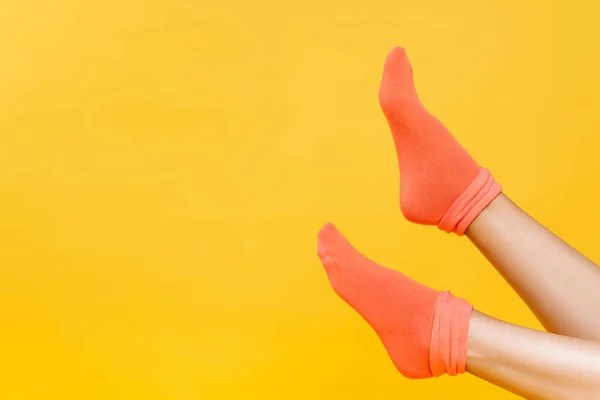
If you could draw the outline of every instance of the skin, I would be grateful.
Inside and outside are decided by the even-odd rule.
[[[474,311],[471,321],[468,342],[467,372],[528,399],[600,399],[600,319],[597,314],[600,309],[600,269],[592,262],[529,216],[506,196],[501,193],[473,222],[466,232],[467,236],[526,303],[549,333],[532,330],[506,323]]]
[[[468,342],[467,371],[472,374],[527,399],[555,400],[583,400],[600,399],[600,343],[527,329],[494,319],[474,310],[471,321]]]
[[[548,230],[524,212],[504,194],[500,194],[473,222],[467,230],[466,235],[499,272],[526,303],[544,327],[550,332],[566,336],[600,342],[600,269],[588,259]]]

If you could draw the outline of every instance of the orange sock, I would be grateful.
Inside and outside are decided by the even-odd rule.
[[[409,378],[418,379],[446,374],[455,375],[466,371],[467,338],[472,308],[466,301],[454,297],[448,292],[438,292],[410,279],[399,272],[382,267],[363,256],[352,246],[332,224],[326,224],[319,233],[318,253],[327,272],[331,284],[336,293],[364,318],[377,333],[394,364],[401,374]]]
[[[411,66],[403,48],[394,48],[387,57],[379,93],[380,103],[393,135],[398,158],[401,177],[400,198],[402,212],[407,219],[418,224],[435,225],[447,232],[453,232],[462,235],[477,216],[502,190],[486,169],[481,168],[461,146],[443,125],[423,107],[418,97],[414,86]]]

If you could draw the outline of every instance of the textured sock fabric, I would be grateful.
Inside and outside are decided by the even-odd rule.
[[[438,292],[415,281],[398,272],[381,266],[366,258],[354,248],[332,224],[326,224],[319,233],[318,253],[327,272],[331,284],[336,293],[368,322],[380,338],[394,364],[401,374],[409,378],[418,379],[446,374],[455,375],[466,371],[467,338],[472,309],[471,305],[461,299],[456,298],[448,292]]]
[[[380,103],[391,130],[397,153],[401,178],[400,187],[400,203],[403,214],[410,221],[421,224],[434,225],[447,232],[452,232],[462,235],[477,216],[502,190],[486,169],[480,167],[455,139],[439,120],[429,113],[420,102],[413,81],[412,69],[404,49],[395,47],[387,57],[379,93]]]

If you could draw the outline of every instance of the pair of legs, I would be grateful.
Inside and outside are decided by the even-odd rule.
[[[466,235],[510,284],[532,310],[549,333],[534,331],[494,319],[476,311],[467,303],[446,293],[439,293],[416,282],[396,271],[379,266],[356,251],[333,225],[327,224],[319,233],[319,253],[334,290],[374,328],[399,371],[408,378],[424,378],[448,373],[454,375],[465,371],[529,399],[600,399],[600,271],[597,266],[531,218],[505,196],[488,172],[478,166],[442,125],[422,107],[413,85],[411,68],[403,49],[393,49],[387,60],[379,98],[394,136],[401,174],[401,209],[411,222],[438,226],[447,231]]]
[[[600,268],[526,214],[506,196],[501,194],[476,218],[467,230],[466,235],[494,266],[526,303],[549,333],[526,329],[495,320],[478,313],[473,313],[468,345],[468,371],[484,379],[525,397],[535,399],[600,399],[600,288]]]

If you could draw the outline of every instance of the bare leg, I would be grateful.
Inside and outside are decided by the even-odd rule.
[[[469,238],[482,253],[493,265],[528,305],[546,329],[551,332],[584,339],[600,341],[600,319],[597,314],[600,309],[600,269],[593,263],[526,214],[505,195],[501,194],[472,222],[466,233]]]
[[[475,311],[472,316],[468,342],[467,371],[487,381],[528,399],[600,399],[600,344],[593,342],[523,328],[497,320]]]

